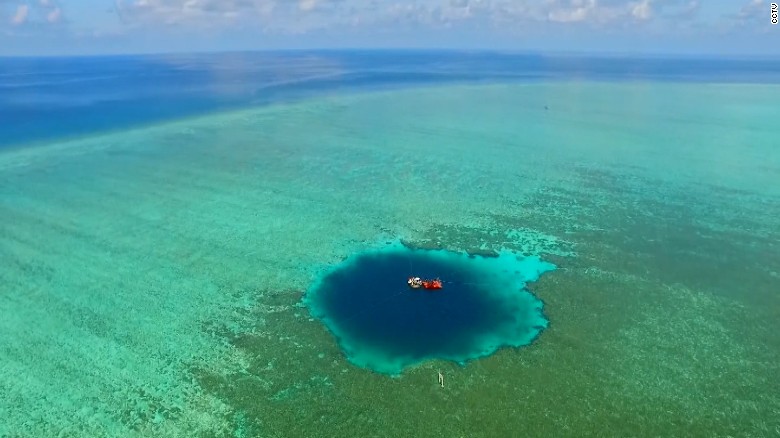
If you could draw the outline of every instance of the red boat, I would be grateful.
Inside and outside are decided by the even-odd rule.
[[[434,279],[434,280],[427,281],[423,281],[422,286],[423,284],[423,288],[431,290],[437,289],[441,289],[443,288],[442,281],[438,279]]]
[[[437,278],[432,280],[423,280],[418,277],[410,277],[407,282],[410,287],[414,289],[423,288],[429,290],[437,290],[443,288],[443,284],[441,280]]]

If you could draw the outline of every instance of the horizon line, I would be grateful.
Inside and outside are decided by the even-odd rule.
[[[440,48],[431,47],[313,47],[311,48],[280,48],[205,50],[182,51],[177,50],[163,51],[150,51],[105,53],[61,54],[26,54],[8,55],[0,54],[0,59],[41,59],[74,58],[149,57],[160,56],[204,55],[266,53],[270,54],[295,53],[363,53],[367,52],[382,53],[448,53],[471,54],[487,54],[513,56],[527,56],[568,58],[595,58],[691,60],[758,61],[780,61],[780,55],[772,54],[745,54],[683,53],[646,52],[642,53],[621,51],[545,50],[517,49],[465,48],[444,47]]]

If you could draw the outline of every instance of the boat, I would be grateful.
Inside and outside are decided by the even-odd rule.
[[[443,288],[443,284],[441,280],[437,278],[438,279],[427,280],[423,280],[419,277],[409,277],[407,282],[410,288],[417,289],[422,288],[428,290],[437,290]]]

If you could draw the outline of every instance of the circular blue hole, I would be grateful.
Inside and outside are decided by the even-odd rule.
[[[488,355],[505,346],[516,347],[530,344],[549,323],[542,312],[543,303],[525,288],[526,281],[534,281],[544,272],[552,270],[556,267],[536,257],[523,258],[506,251],[495,257],[482,257],[440,250],[412,250],[398,245],[355,255],[326,273],[307,291],[305,302],[314,316],[321,320],[336,337],[347,358],[355,365],[388,374],[398,374],[406,368],[429,359],[453,360],[459,363]],[[443,289],[411,289],[406,280],[413,276],[429,279],[441,278]]]

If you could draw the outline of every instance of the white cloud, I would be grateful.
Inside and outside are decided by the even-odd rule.
[[[4,10],[9,12],[9,19],[0,21],[0,26],[7,23],[18,30],[22,28],[28,29],[25,34],[36,31],[34,29],[41,25],[58,23],[62,21],[62,11],[58,4],[57,0],[30,0],[25,2],[17,0],[0,0],[0,13],[4,12]]]
[[[548,20],[555,22],[567,23],[574,22],[580,22],[586,20],[596,10],[597,6],[596,0],[572,0],[570,4],[559,5],[548,12]]]
[[[339,45],[354,43],[359,45],[374,44],[436,44],[450,37],[452,41],[473,39],[476,45],[488,43],[509,46],[516,43],[545,45],[541,35],[555,36],[552,45],[582,44],[592,36],[597,42],[618,36],[659,37],[667,43],[672,37],[684,43],[684,37],[703,39],[702,35],[736,35],[740,33],[777,30],[767,25],[768,0],[730,0],[718,7],[699,0],[114,0],[113,16],[102,15],[104,9],[75,8],[76,0],[0,0],[0,31],[10,35],[54,33],[73,36],[86,35],[96,39],[122,35],[132,41],[132,36],[147,35],[155,41],[165,42],[167,37],[184,48],[191,39],[194,48],[200,44],[227,45],[263,39],[257,45],[273,45],[285,41],[285,36],[308,33],[312,36],[288,40]],[[112,0],[91,0],[96,4]],[[439,30],[453,28],[445,33]]]
[[[12,24],[17,25],[24,24],[27,20],[29,12],[29,6],[25,4],[18,6],[14,15],[11,20]]]
[[[775,30],[771,24],[768,16],[769,6],[769,2],[762,0],[749,0],[741,6],[739,10],[729,16],[725,17],[725,21],[721,22],[719,27],[723,33],[736,32],[767,33]]]
[[[302,11],[310,11],[314,9],[317,5],[318,4],[318,0],[300,0],[299,3],[299,9]]]
[[[738,14],[738,17],[744,19],[749,19],[754,18],[761,13],[765,13],[768,9],[768,3],[763,0],[751,0],[742,6]]]
[[[115,9],[123,21],[127,24],[169,24],[190,25],[212,27],[217,27],[221,25],[230,25],[237,19],[257,19],[270,16],[276,5],[275,0],[115,0]]]
[[[340,4],[351,4],[348,13],[343,14],[350,17],[350,23],[359,23],[363,26],[379,26],[385,24],[397,25],[402,23],[429,26],[449,26],[461,22],[473,22],[480,26],[487,26],[492,22],[497,28],[512,29],[521,29],[534,23],[550,23],[604,27],[614,25],[622,27],[633,21],[647,21],[655,18],[653,6],[655,2],[663,0],[462,0],[397,0],[388,4],[373,1],[374,7],[370,7],[372,1],[359,6],[357,0],[341,0]],[[681,0],[664,0],[667,2],[678,2]]]
[[[492,0],[490,5],[494,19],[506,23],[521,21],[546,22],[566,24],[577,24],[595,26],[608,26],[612,25],[623,26],[633,21],[648,21],[655,18],[655,4],[662,2],[667,5],[679,2],[681,0],[639,0],[633,1],[619,0]]]
[[[472,18],[482,13],[487,10],[487,1],[477,0],[450,0],[441,7],[440,11],[441,19],[447,22],[453,22]]]
[[[50,11],[48,12],[47,17],[47,21],[50,23],[56,23],[60,21],[62,13],[61,14],[61,10],[59,7],[55,7]]]
[[[636,18],[640,20],[647,20],[651,18],[653,13],[651,4],[650,0],[643,0],[632,5],[631,10],[631,15]]]
[[[172,32],[209,30],[217,32],[242,29],[277,34],[300,33],[329,29],[336,30],[354,27],[377,32],[412,27],[449,27],[462,24],[485,29],[518,29],[548,23],[605,28],[630,26],[631,22],[674,19],[682,21],[688,18],[676,15],[684,13],[689,15],[698,8],[698,0],[114,0],[114,10],[122,22],[118,31],[130,31],[135,28],[158,29]],[[63,22],[63,14],[68,12],[67,5],[55,0],[26,0],[30,3],[29,17],[51,23]],[[70,20],[78,22],[80,18],[70,16]],[[0,0],[2,3],[23,0]],[[670,9],[681,10],[670,15]],[[18,21],[28,20],[27,14]]]

